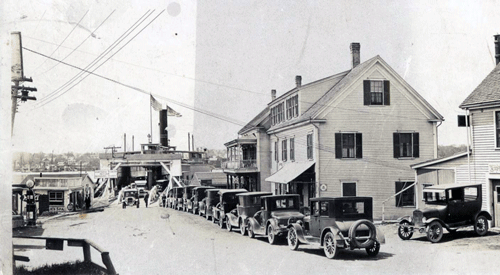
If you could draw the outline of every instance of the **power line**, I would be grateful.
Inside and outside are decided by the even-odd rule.
[[[82,45],[91,37],[95,37],[95,34],[94,34],[111,16],[116,10],[113,10],[101,23],[98,27],[87,36],[77,47],[72,50],[69,54],[65,56],[62,60],[63,61],[72,54]],[[46,71],[41,74],[42,75],[48,72],[60,64],[60,62],[57,62],[56,64]]]
[[[165,100],[186,108],[206,115],[221,120],[225,121],[238,126],[245,126],[247,123],[242,122],[217,114],[208,111],[165,97],[161,95],[154,94],[144,90],[118,81],[80,68],[76,66],[61,61],[62,64],[81,70],[93,75],[123,86],[140,92],[147,95],[151,95]],[[395,165],[387,161],[379,159],[363,157],[363,158],[358,160],[360,160],[368,163],[372,163],[381,166],[405,171],[409,170],[403,166]],[[312,146],[321,151],[333,154],[335,153],[334,148],[322,145],[317,144]],[[53,58],[48,56],[27,48],[23,47],[23,49],[48,58],[56,60]],[[307,146],[305,142],[300,143],[300,140],[296,140],[298,145]],[[274,135],[279,139],[289,138],[290,137]]]
[[[130,33],[134,30],[155,11],[153,10],[150,14],[150,10],[145,13],[117,39],[104,51],[90,63],[85,67],[85,70],[89,69],[102,59],[105,55],[115,48],[121,41],[130,35]],[[78,73],[65,83],[45,97],[41,100],[37,106],[41,107],[41,104],[55,96],[58,92],[67,87],[77,79],[85,73],[81,71]],[[60,64],[60,61],[58,60]]]
[[[50,55],[51,57],[59,48],[66,40],[72,33],[80,23],[89,11],[90,10],[87,10],[80,20],[73,28],[63,40],[57,47]],[[48,60],[44,60],[36,69],[35,67],[35,71],[36,71]]]
[[[111,58],[118,53],[122,49],[126,46],[136,37],[147,27],[159,17],[164,11],[165,10],[163,10],[145,26],[124,45],[120,48],[108,58],[98,66],[91,71],[93,72],[95,71],[103,65]],[[90,75],[91,74],[87,74],[81,79],[76,83],[74,84],[59,95],[47,102],[40,106],[38,107],[41,107],[49,103],[63,95],[69,91],[74,87],[80,83]]]

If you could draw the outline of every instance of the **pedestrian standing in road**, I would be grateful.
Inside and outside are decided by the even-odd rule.
[[[90,209],[91,201],[90,197],[88,194],[85,200],[86,210],[89,210]]]
[[[149,194],[150,193],[146,192],[144,199],[146,207],[148,207],[148,204]]]

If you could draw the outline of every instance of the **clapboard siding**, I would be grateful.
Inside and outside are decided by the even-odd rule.
[[[341,196],[341,183],[347,181],[357,182],[357,191],[359,196],[372,196],[374,200],[374,217],[380,218],[382,214],[382,202],[396,193],[395,181],[414,181],[415,174],[410,165],[432,159],[434,158],[434,144],[433,123],[429,122],[426,114],[421,111],[408,98],[408,92],[400,85],[393,85],[397,80],[389,78],[391,85],[391,106],[363,106],[363,84],[362,80],[354,84],[341,101],[332,103],[322,118],[327,122],[320,125],[320,143],[322,147],[329,150],[320,150],[320,183],[326,183],[328,187],[326,192],[321,192],[320,196]],[[357,132],[362,134],[363,159],[336,159],[334,151],[335,145],[334,135],[339,132]],[[418,132],[420,137],[420,157],[412,159],[397,159],[393,157],[393,133],[398,131],[413,132]],[[395,198],[391,198],[385,204],[385,218],[393,218],[410,213],[415,208],[395,208]]]
[[[272,156],[272,161],[271,174],[275,173],[280,165],[284,165],[288,162],[291,162],[290,157],[290,138],[294,138],[295,152],[295,162],[299,162],[314,161],[315,157],[316,150],[313,150],[313,159],[309,160],[307,157],[307,135],[314,133],[314,126],[309,124],[301,127],[294,128],[290,130],[271,135],[270,142],[271,140]],[[287,139],[287,161],[282,161],[282,141]],[[274,152],[275,141],[278,141],[278,162],[275,161]],[[313,134],[313,137],[313,148],[317,147],[317,144],[314,144],[316,140]]]
[[[330,78],[322,81],[318,81],[318,83],[312,84],[310,86],[304,87],[299,90],[299,114],[302,114],[311,107],[312,103],[313,104],[320,99],[319,98],[325,94],[325,92],[332,88],[345,74],[340,74],[339,76]]]
[[[416,207],[395,207],[395,195],[397,181],[415,181],[415,173],[409,166],[435,158],[435,123],[428,121],[432,119],[437,119],[423,103],[415,97],[406,84],[401,83],[382,63],[376,62],[373,66],[361,74],[354,81],[347,85],[329,102],[322,102],[325,106],[315,118],[324,121],[313,124],[310,122],[300,126],[295,126],[289,129],[274,131],[270,138],[272,158],[271,174],[275,172],[282,166],[287,164],[281,160],[282,140],[295,137],[295,161],[299,162],[310,161],[315,161],[316,185],[319,196],[342,196],[342,182],[357,182],[357,196],[371,196],[374,200],[374,218],[379,220],[382,216],[382,202],[388,200],[385,204],[385,218],[391,219],[410,214]],[[335,134],[340,132],[354,132],[362,134],[363,157],[359,159],[335,159]],[[365,79],[385,79],[390,81],[390,106],[364,106],[363,83]],[[416,158],[399,159],[393,158],[393,133],[398,132],[419,133],[419,150],[420,156]],[[327,92],[326,85],[318,85],[299,92],[299,106],[301,115],[309,106],[307,101],[312,102],[321,97],[314,97]],[[308,160],[306,155],[307,151],[307,136],[313,132],[314,150],[314,160]],[[275,141],[278,141],[278,163],[274,159]],[[326,191],[319,191],[320,184],[326,184]],[[289,163],[289,142],[287,145]]]

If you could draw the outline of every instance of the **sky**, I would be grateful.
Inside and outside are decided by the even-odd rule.
[[[149,92],[164,105],[168,104],[183,115],[179,118],[169,117],[171,144],[186,151],[188,133],[195,135],[195,147],[222,149],[225,143],[237,137],[237,132],[271,101],[270,89],[277,89],[278,96],[295,87],[295,75],[301,75],[304,84],[350,69],[350,42],[361,43],[361,63],[378,54],[439,112],[446,118],[439,128],[439,144],[466,144],[466,129],[457,127],[456,117],[464,112],[457,107],[494,67],[494,52],[493,35],[500,32],[500,1],[231,1],[146,1],[90,1],[44,0],[38,1],[3,0],[4,28],[10,31],[21,31],[24,47],[81,68],[85,67],[114,42],[148,10],[155,10],[138,29],[102,60],[103,62],[128,41],[132,40],[94,72],[109,80],[90,75],[71,89],[57,90],[80,71],[29,51],[23,51],[25,75],[33,78],[33,83],[25,84],[37,87],[36,100],[20,104],[15,122],[11,148],[16,151],[39,152],[104,152],[104,146],[123,146],[124,133],[127,140],[127,149],[131,150],[133,136],[136,151],[140,143],[147,143],[150,130]],[[158,142],[158,113],[153,111],[153,142]],[[134,34],[159,14],[157,18],[133,39]]]

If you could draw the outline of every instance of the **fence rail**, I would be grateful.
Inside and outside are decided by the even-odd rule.
[[[82,247],[84,259],[84,262],[90,262],[97,266],[103,268],[97,264],[92,262],[91,253],[91,246],[101,254],[101,259],[106,268],[104,271],[111,275],[117,275],[116,271],[113,265],[108,251],[106,251],[102,248],[90,240],[85,239],[65,238],[50,237],[32,236],[13,236],[13,239],[28,239],[45,240],[46,242],[45,249],[54,250],[58,250],[63,251],[64,247],[64,242],[67,241],[67,246]],[[29,257],[14,255],[14,261],[29,261]],[[14,248],[26,248],[26,246],[20,245],[14,245]]]

